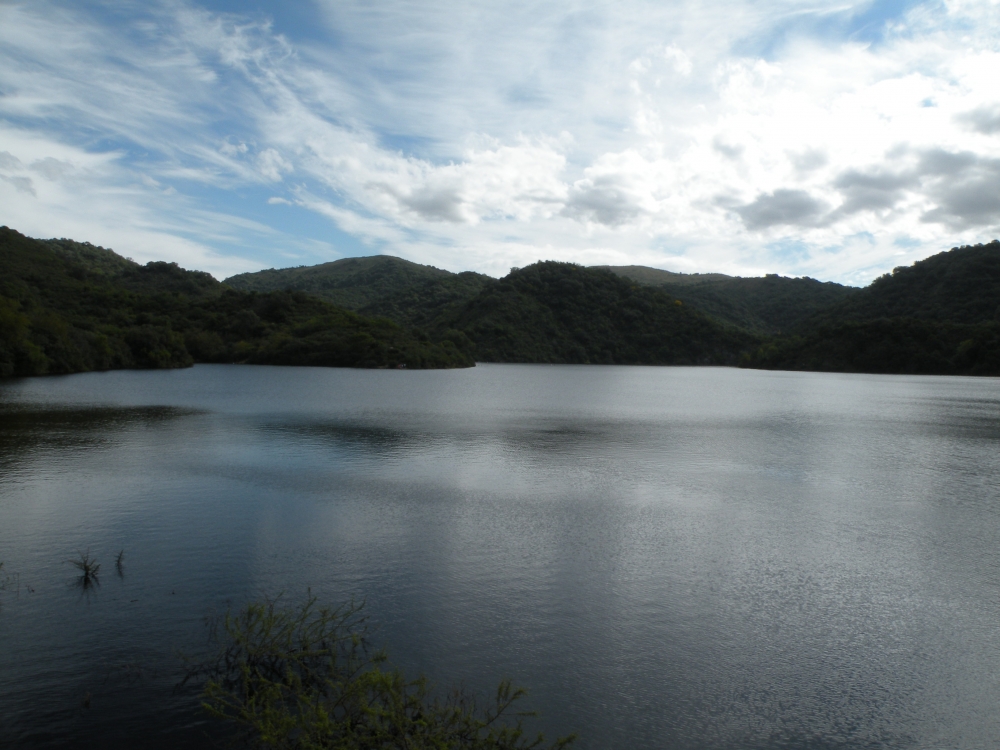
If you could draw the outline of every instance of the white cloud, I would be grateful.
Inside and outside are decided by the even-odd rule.
[[[239,244],[248,232],[274,234],[264,225],[234,227],[235,217],[208,213],[183,197],[162,189],[154,180],[146,180],[122,164],[120,154],[97,154],[40,138],[33,134],[0,125],[0,141],[10,150],[0,153],[0,221],[32,237],[70,237],[109,247],[140,262],[169,259],[187,267],[206,270],[221,278],[243,270],[256,270],[261,264],[218,251],[217,246]],[[176,219],[177,215],[183,216],[183,224]]]
[[[278,33],[267,21],[211,13],[178,0],[120,12],[118,26],[61,3],[0,5],[0,114],[11,126],[0,133],[0,219],[19,228],[57,220],[74,236],[99,242],[124,222],[156,236],[199,268],[274,265],[290,245],[309,245],[313,238],[272,230],[238,198],[246,189],[267,189],[258,205],[290,204],[318,215],[371,248],[446,267],[500,273],[540,258],[658,265],[686,271],[771,272],[862,282],[895,265],[965,242],[983,241],[1000,231],[1000,118],[1000,9],[989,2],[926,4],[887,20],[875,42],[852,38],[851,19],[869,4],[817,10],[806,2],[716,2],[408,3],[319,2],[331,41]],[[274,242],[273,261],[260,253],[237,262],[233,249],[252,235],[257,247]],[[212,222],[199,218],[209,194]]]

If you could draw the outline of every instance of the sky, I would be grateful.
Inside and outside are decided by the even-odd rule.
[[[33,237],[66,237],[108,247],[140,262],[167,260],[223,278],[241,272],[320,263],[343,258],[386,253],[453,271],[474,270],[496,276],[539,260],[656,267],[682,272],[804,276],[854,285],[954,246],[989,241],[1000,235],[1000,4],[994,0],[834,2],[787,0],[476,0],[284,0],[138,0],[54,2],[0,0],[0,223]]]

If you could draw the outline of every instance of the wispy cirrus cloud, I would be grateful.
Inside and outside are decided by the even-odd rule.
[[[678,270],[803,274],[860,283],[894,265],[1000,232],[1000,130],[994,81],[1000,76],[1000,10],[988,2],[884,4],[869,1],[822,9],[801,2],[591,3],[315,2],[307,29],[276,5],[273,14],[218,13],[187,0],[165,0],[136,7],[41,2],[0,5],[0,220],[32,234],[59,234],[151,252],[218,273],[371,252],[388,252],[458,270],[472,268],[497,274],[540,258],[657,265]]]

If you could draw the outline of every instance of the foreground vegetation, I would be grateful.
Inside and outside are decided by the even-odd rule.
[[[316,597],[310,597],[300,606],[283,607],[275,600],[253,602],[236,612],[228,612],[220,624],[218,650],[207,660],[190,668],[188,680],[205,680],[202,705],[212,715],[237,727],[237,739],[247,746],[279,750],[333,748],[348,750],[445,750],[509,750],[543,747],[562,748],[573,742],[570,736],[546,745],[543,735],[528,736],[522,723],[530,714],[514,712],[514,704],[524,696],[524,690],[513,688],[509,681],[501,682],[493,698],[483,705],[459,690],[438,697],[425,678],[407,679],[399,670],[389,667],[384,652],[369,649],[366,621],[360,607],[352,604],[334,609],[318,606]]]

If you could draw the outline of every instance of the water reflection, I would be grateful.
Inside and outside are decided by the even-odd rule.
[[[18,644],[0,658],[0,742],[17,746],[205,744],[193,694],[171,694],[179,650],[194,651],[204,638],[203,616],[258,594],[312,590],[331,602],[362,595],[397,663],[438,680],[486,690],[504,675],[528,686],[550,735],[576,728],[583,748],[827,748],[994,747],[1000,740],[1000,631],[1000,405],[994,380],[852,376],[673,368],[482,367],[463,373],[374,373],[309,369],[198,367],[179,373],[120,373],[0,385],[0,558],[34,585],[34,594],[0,592],[0,642]],[[97,597],[69,590],[67,558],[90,548],[105,574]],[[110,574],[124,548],[128,575]]]
[[[418,432],[384,426],[352,422],[289,422],[268,422],[260,426],[262,430],[277,437],[290,439],[302,445],[308,444],[352,451],[361,451],[374,457],[390,457],[402,455],[427,443],[431,436]]]
[[[120,407],[40,407],[29,404],[12,404],[0,402],[0,471],[9,472],[17,470],[19,462],[28,456],[41,452],[58,452],[72,450],[92,450],[109,446],[117,433],[135,426],[153,427],[166,421],[194,414],[196,410],[162,406]]]

